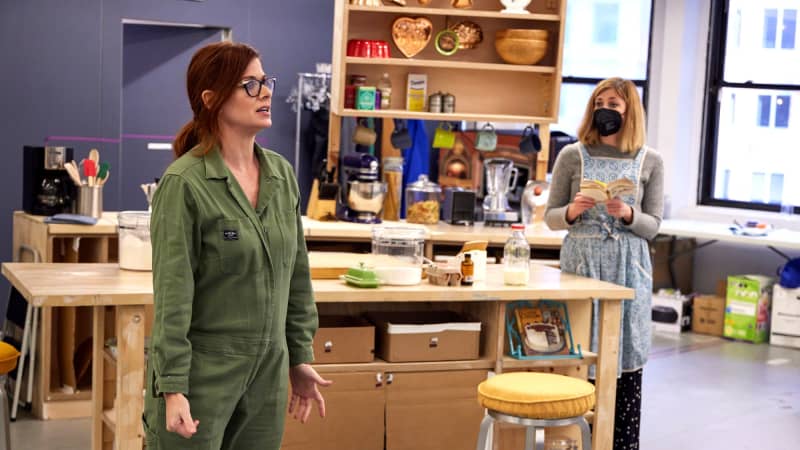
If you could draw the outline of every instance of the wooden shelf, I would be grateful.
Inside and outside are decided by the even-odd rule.
[[[366,65],[391,66],[409,67],[442,68],[450,69],[513,72],[555,74],[555,67],[549,66],[525,65],[519,65],[499,63],[481,63],[465,61],[449,61],[417,59],[391,58],[375,58],[345,57],[345,64]]]
[[[381,359],[368,363],[332,364],[313,364],[315,370],[320,373],[363,372],[389,372],[393,373],[406,372],[419,372],[455,370],[490,369],[494,369],[494,360],[485,359],[473,360],[442,361],[428,362],[417,362],[395,363],[387,362]]]
[[[503,357],[503,369],[520,368],[539,368],[562,367],[570,367],[578,365],[583,366],[596,364],[597,360],[597,356],[595,353],[583,351],[583,359],[550,359],[528,360],[522,360],[507,356]]]
[[[470,9],[419,7],[400,7],[390,6],[374,7],[351,5],[347,5],[347,9],[351,12],[366,13],[400,14],[407,15],[448,16],[459,17],[482,18],[505,19],[535,20],[553,22],[557,22],[561,20],[560,16],[556,14],[523,14],[503,13],[499,11],[491,11]]]
[[[336,113],[341,116],[356,117],[367,117],[428,120],[435,121],[479,121],[502,122],[527,123],[552,123],[554,119],[547,117],[538,117],[518,115],[483,114],[479,113],[436,113],[389,109],[390,110],[359,110],[346,108]]]

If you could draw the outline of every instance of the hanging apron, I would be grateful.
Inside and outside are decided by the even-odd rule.
[[[652,270],[648,244],[645,239],[635,234],[622,224],[621,220],[608,214],[605,203],[601,203],[583,213],[578,221],[569,230],[559,255],[562,271],[609,282],[635,289],[635,299],[622,301],[619,372],[633,371],[642,368],[646,362],[651,342],[651,322]],[[644,146],[633,159],[591,157],[585,147],[581,143],[582,179],[593,179],[607,183],[623,177],[633,180],[637,190],[633,195],[620,197],[628,205],[633,206],[638,198],[642,163],[648,148]],[[593,306],[591,342],[591,351],[598,352],[599,302],[595,299]],[[595,369],[592,365],[588,374],[594,379]]]

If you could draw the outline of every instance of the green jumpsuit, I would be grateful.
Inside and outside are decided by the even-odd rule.
[[[147,447],[152,450],[205,449],[277,450],[281,444],[288,391],[288,367],[313,361],[312,340],[318,324],[316,307],[313,299],[307,255],[299,211],[299,190],[291,166],[279,154],[254,146],[260,166],[259,195],[255,210],[216,149],[204,155],[191,150],[170,165],[161,179],[154,200],[151,221],[155,315],[148,364],[143,422]],[[192,417],[200,422],[196,434],[188,439],[166,430],[164,393],[183,393],[189,399]]]

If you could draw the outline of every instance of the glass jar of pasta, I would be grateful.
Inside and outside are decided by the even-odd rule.
[[[409,183],[406,188],[406,221],[410,223],[427,224],[434,224],[438,223],[440,215],[440,199],[441,189],[439,185],[429,180],[427,175],[421,174],[416,182]]]

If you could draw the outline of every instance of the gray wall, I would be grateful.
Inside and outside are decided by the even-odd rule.
[[[164,121],[156,121],[151,117],[135,117],[141,108],[133,103],[122,127],[123,55],[136,54],[136,48],[129,46],[123,51],[123,19],[199,24],[232,29],[234,40],[251,44],[260,51],[265,71],[279,77],[278,91],[273,102],[273,127],[260,135],[258,140],[293,161],[295,116],[285,102],[298,72],[314,72],[315,62],[330,62],[333,13],[333,2],[320,0],[208,0],[201,2],[182,0],[0,0],[0,122],[4,162],[0,175],[0,236],[0,260],[11,261],[12,212],[22,208],[22,145],[43,145],[45,137],[56,135],[99,137],[118,139],[122,133],[151,134],[174,134],[178,129],[168,129],[187,120],[189,108],[184,94],[149,92],[152,97],[177,99],[164,105]],[[99,148],[103,159],[112,165],[112,175],[104,191],[105,210],[140,209],[144,207],[143,197],[134,187],[162,173],[166,155],[143,154],[144,142],[134,144],[57,142],[75,148],[75,159],[85,158],[90,148]],[[163,48],[159,57],[180,73],[171,74],[159,67],[152,67],[154,78],[175,75],[183,79],[189,54],[178,49]],[[0,305],[5,305],[7,285],[4,278],[0,287]],[[190,46],[197,36],[191,36],[182,42]],[[128,43],[134,43],[137,36],[127,33]],[[152,130],[158,123],[170,126]]]

